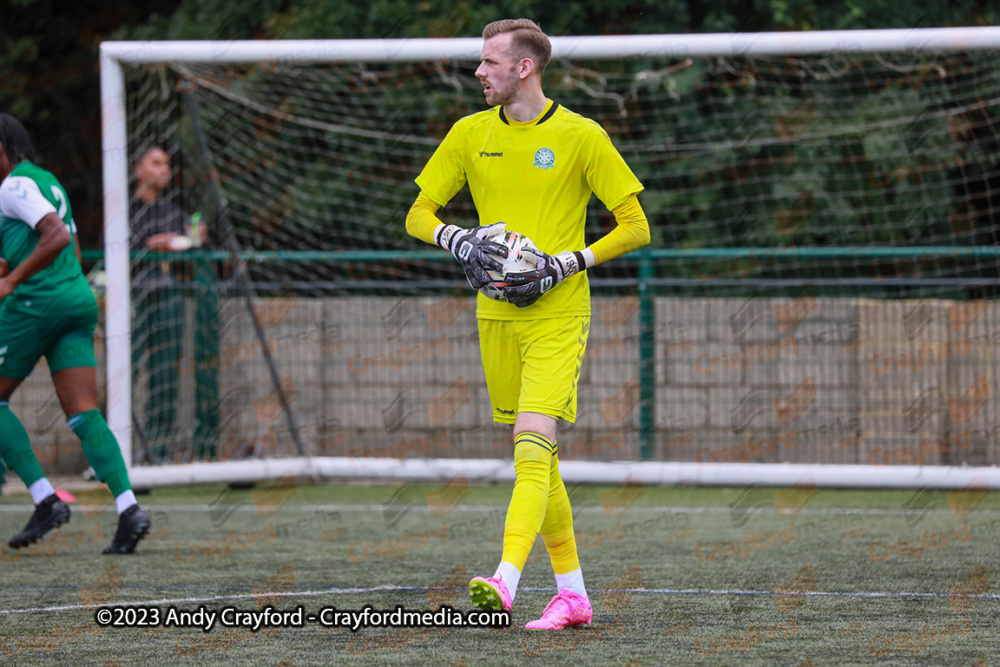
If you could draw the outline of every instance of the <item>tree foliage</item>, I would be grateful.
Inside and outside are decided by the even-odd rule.
[[[159,0],[98,2],[94,0],[70,3],[53,0],[15,0],[4,10],[0,26],[0,109],[22,120],[33,139],[38,163],[53,171],[68,190],[85,247],[99,244],[102,221],[101,132],[98,46],[101,40],[108,39],[122,26],[139,25],[158,13],[171,14],[176,8],[179,0]]]
[[[616,0],[560,3],[522,0],[476,3],[460,0],[374,0],[362,3],[332,3],[327,0],[250,0],[238,3],[227,0],[119,0],[64,3],[53,0],[14,0],[0,25],[0,109],[22,118],[35,140],[39,163],[55,172],[70,192],[85,245],[97,247],[102,219],[99,82],[97,48],[102,39],[218,39],[411,38],[478,35],[483,25],[502,16],[530,16],[552,35],[595,34],[742,32],[777,29],[837,29],[975,24],[990,15],[986,6],[969,0],[931,2],[870,0],[845,3],[789,2],[782,0],[637,0],[623,6]]]

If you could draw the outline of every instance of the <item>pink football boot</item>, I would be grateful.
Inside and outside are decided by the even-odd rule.
[[[501,611],[510,611],[512,606],[512,599],[507,587],[500,577],[492,577],[488,578],[476,577],[469,582],[469,592],[472,602],[482,609]]]
[[[567,627],[589,625],[593,617],[592,607],[588,597],[574,593],[567,589],[562,589],[550,601],[544,610],[541,618],[526,624],[525,628],[531,630],[560,630]]]

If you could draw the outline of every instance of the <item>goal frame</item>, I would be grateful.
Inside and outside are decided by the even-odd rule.
[[[421,459],[383,460],[340,457],[300,457],[149,466],[132,465],[132,382],[128,176],[129,162],[123,65],[148,65],[165,62],[340,62],[378,62],[397,63],[440,60],[478,60],[482,42],[479,38],[427,39],[101,42],[100,55],[105,268],[107,277],[106,355],[108,423],[118,440],[133,485],[140,488],[210,482],[254,482],[284,475],[424,481],[446,480],[459,473],[474,481],[513,481],[513,462],[508,459]],[[606,59],[646,56],[668,58],[884,53],[1000,50],[1000,27],[939,28],[676,35],[586,36],[552,37],[553,58]],[[565,461],[560,466],[563,479],[570,483],[585,483],[673,485],[790,486],[806,481],[819,487],[905,488],[918,487],[949,489],[976,486],[1000,487],[1000,467],[846,465],[767,463],[613,462]],[[857,250],[826,248],[826,252]]]

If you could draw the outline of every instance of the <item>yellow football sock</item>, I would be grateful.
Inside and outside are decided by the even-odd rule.
[[[516,479],[505,523],[502,561],[509,562],[522,571],[543,522],[549,495],[551,461],[555,451],[555,444],[540,434],[529,432],[522,432],[515,437],[515,467]]]
[[[568,495],[558,469],[558,455],[551,458],[549,498],[544,519],[541,528],[541,532],[555,575],[563,575],[575,571],[580,568],[573,527],[573,517]]]

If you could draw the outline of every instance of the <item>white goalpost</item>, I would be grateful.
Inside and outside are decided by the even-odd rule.
[[[647,188],[640,197],[654,231],[652,248],[594,273],[594,325],[580,388],[580,422],[559,436],[566,483],[973,488],[1000,487],[1000,409],[992,296],[1000,284],[1000,232],[993,238],[994,110],[1000,102],[1000,27],[733,34],[554,37],[549,97],[602,123]],[[515,473],[500,431],[491,427],[470,294],[453,291],[461,276],[429,248],[410,247],[402,230],[416,175],[454,118],[486,108],[471,73],[479,60],[480,38],[391,40],[103,42],[100,50],[104,201],[106,411],[135,487],[253,481],[288,476],[336,479],[512,481]],[[199,210],[212,228],[210,244],[190,255],[151,256],[132,242],[129,217],[132,164],[140,149],[164,144],[175,169],[169,196],[189,214]],[[169,416],[156,415],[157,382],[171,384]],[[588,240],[608,225],[599,202],[588,214]],[[469,200],[441,211],[459,225],[472,221]],[[175,338],[165,355],[162,330]]]

